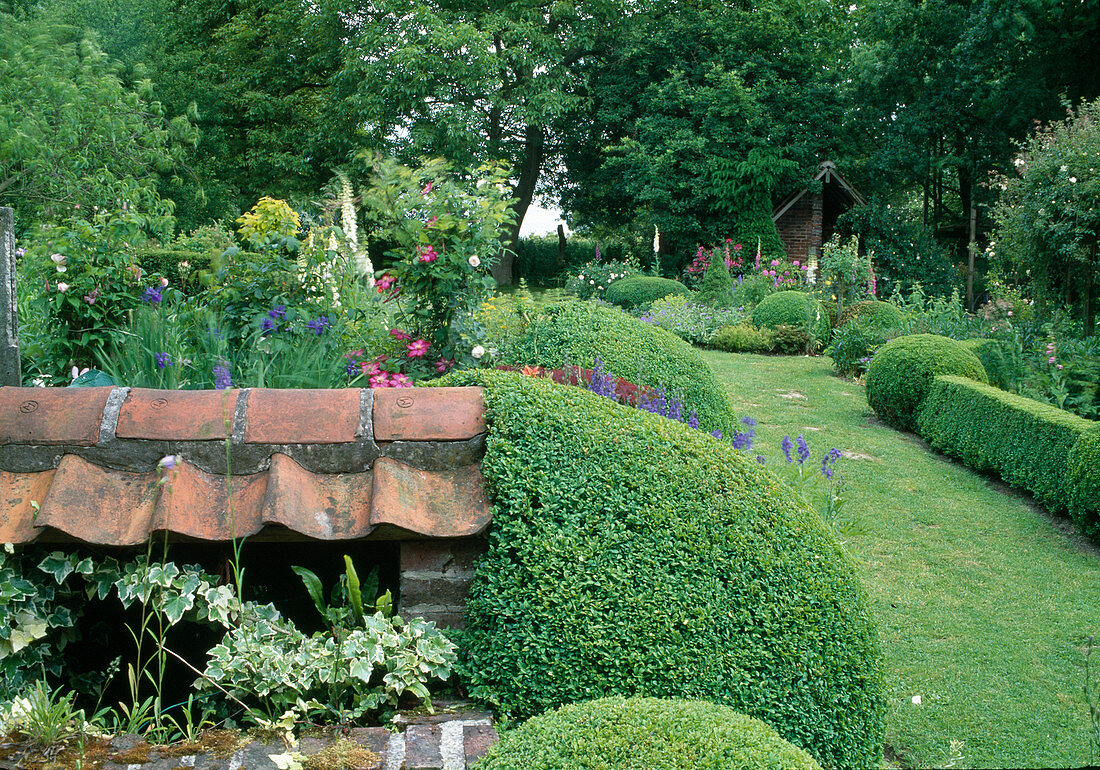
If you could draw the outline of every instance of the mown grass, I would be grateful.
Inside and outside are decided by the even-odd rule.
[[[879,624],[888,670],[888,746],[902,766],[914,767],[1079,767],[1097,759],[1090,756],[1088,707],[1083,694],[1085,637],[1100,634],[1100,552],[1059,520],[1035,508],[1027,498],[930,450],[917,436],[888,429],[872,416],[861,385],[833,377],[828,358],[746,356],[708,351],[702,354],[727,387],[737,415],[758,419],[756,453],[764,453],[771,464],[781,460],[779,445],[784,434],[805,434],[816,465],[827,448],[836,446],[850,455],[839,466],[845,487],[846,513],[863,531],[847,538],[847,546],[863,574]]]

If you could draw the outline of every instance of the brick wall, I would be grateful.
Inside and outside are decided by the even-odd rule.
[[[822,243],[822,199],[820,194],[807,194],[790,207],[776,223],[781,238],[785,246],[788,259],[808,262],[812,249],[819,254]]]
[[[448,628],[463,628],[466,595],[474,572],[475,560],[487,551],[487,542],[481,538],[464,538],[444,539],[402,541],[400,547],[400,613],[407,617],[419,616]]]

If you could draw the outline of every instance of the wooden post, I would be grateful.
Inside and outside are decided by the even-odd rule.
[[[974,293],[973,288],[975,269],[975,265],[977,246],[976,235],[977,207],[972,205],[970,209],[970,219],[968,253],[968,266],[966,293],[967,307],[972,313],[974,309]]]
[[[0,207],[0,385],[18,386],[22,385],[18,340],[15,239],[14,238],[14,211],[10,208]]]
[[[557,266],[560,268],[564,267],[565,261],[566,244],[567,242],[563,224],[559,223],[557,226],[558,244],[558,249]]]

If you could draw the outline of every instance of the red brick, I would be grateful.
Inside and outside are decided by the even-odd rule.
[[[245,435],[245,443],[307,444],[353,443],[360,423],[360,389],[324,390],[292,390],[252,389],[248,396]]]
[[[441,727],[435,725],[410,725],[405,732],[406,747],[404,763],[402,765],[403,770],[440,770],[443,764],[440,748]]]
[[[231,434],[238,390],[158,390],[134,388],[129,393],[121,409],[115,435],[120,438],[176,441],[193,440],[223,440]]]
[[[486,552],[488,546],[486,541],[480,538],[457,540],[418,540],[402,541],[400,548],[400,568],[402,572],[434,572],[444,575],[470,574],[474,569],[477,558]]]
[[[500,739],[493,725],[465,725],[463,729],[464,750],[466,767],[470,768],[488,752],[489,748]]]
[[[61,444],[91,446],[97,443],[104,410],[112,387],[82,388],[35,388],[1,387],[0,395],[0,444],[56,445]]]
[[[460,440],[472,438],[485,431],[483,393],[481,388],[417,388],[403,389],[383,388],[374,390],[373,426],[375,441],[412,440]]]

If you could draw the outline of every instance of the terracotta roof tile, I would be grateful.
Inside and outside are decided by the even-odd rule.
[[[0,404],[36,403],[50,419],[35,415],[15,425],[4,421],[5,440],[18,439],[0,459],[0,543],[67,537],[108,546],[138,545],[160,531],[174,538],[222,541],[241,536],[286,540],[339,540],[364,538],[463,537],[482,532],[491,521],[491,508],[483,487],[478,459],[484,445],[469,440],[484,431],[480,389],[403,390],[387,400],[400,414],[388,436],[404,439],[387,450],[416,448],[380,458],[370,435],[370,391],[326,391],[172,392],[134,389],[123,402],[125,390],[108,388],[59,390],[2,388]],[[247,455],[249,461],[228,477],[211,460],[211,440],[229,439],[229,451]],[[174,470],[161,471],[154,467],[160,452],[179,453]],[[231,408],[235,420],[244,417],[246,446],[225,419]],[[413,407],[401,407],[394,398],[414,392]],[[444,423],[418,428],[408,415]],[[107,432],[95,447],[101,422]]]
[[[376,461],[374,467],[374,492],[371,511],[371,524],[390,524],[412,532],[435,537],[462,537],[481,533],[491,521],[491,508],[483,488],[479,465],[474,465],[446,471],[424,471],[384,457]]]
[[[161,440],[223,440],[231,433],[239,390],[158,390],[134,388],[128,394],[119,414],[115,436],[122,438]]]
[[[244,439],[246,443],[291,444],[325,444],[354,442],[358,433],[361,420],[361,394],[359,389],[325,390],[288,390],[250,389],[248,396],[246,425]]]
[[[91,446],[97,444],[103,412],[112,387],[86,388],[30,388],[0,387],[0,444],[78,445]]]
[[[481,388],[443,388],[375,389],[373,414],[374,436],[376,441],[410,440],[459,440],[471,438],[485,431],[483,393]]]

